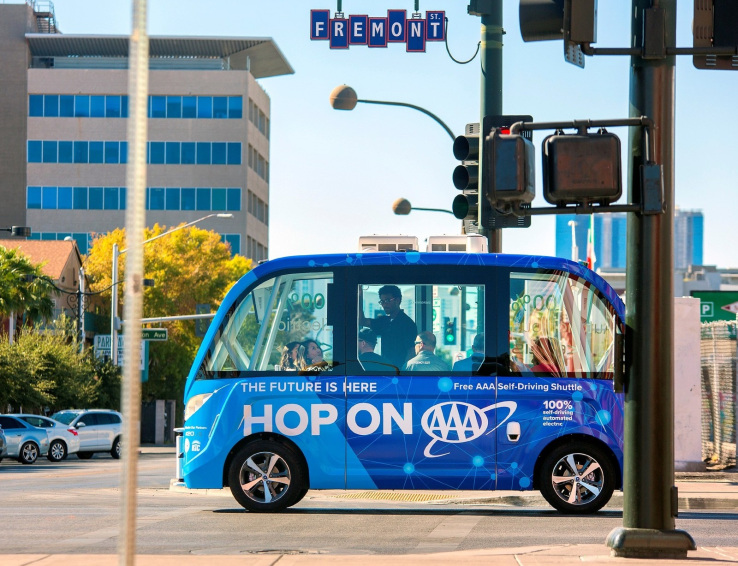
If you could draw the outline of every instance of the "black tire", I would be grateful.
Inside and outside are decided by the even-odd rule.
[[[110,453],[113,459],[120,459],[121,455],[121,448],[120,437],[119,437],[114,440]]]
[[[240,505],[252,512],[279,512],[297,503],[307,491],[307,473],[300,458],[290,446],[279,442],[264,440],[257,440],[247,444],[236,454],[231,463],[228,474],[229,485],[233,495]]]
[[[37,445],[33,442],[25,442],[21,447],[19,454],[18,461],[23,464],[29,465],[35,463],[38,457],[39,453],[39,449]]]
[[[87,460],[92,458],[93,454],[93,452],[77,452],[77,457],[82,460]]]
[[[589,514],[598,511],[610,500],[616,483],[615,470],[609,453],[594,444],[586,443],[571,443],[554,448],[545,456],[540,469],[539,482],[541,493],[548,503],[562,513],[573,514]]]
[[[292,504],[293,505],[294,505],[300,502],[305,496],[308,492],[310,488],[304,487],[300,492],[295,500]]]
[[[67,447],[65,443],[58,439],[50,443],[47,455],[48,460],[55,462],[59,462],[63,460],[67,457]]]

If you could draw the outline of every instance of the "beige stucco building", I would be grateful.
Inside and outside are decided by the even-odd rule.
[[[41,13],[32,2],[23,4],[0,4],[0,153],[0,227],[30,225],[35,239],[61,240],[71,235],[85,254],[93,233],[104,233],[125,224],[128,94],[127,90],[128,37],[59,34],[52,9]],[[209,218],[198,225],[219,232],[234,251],[258,260],[268,257],[269,151],[270,99],[257,80],[294,72],[271,38],[150,37],[150,56],[147,191],[147,226],[157,223],[172,226],[216,213],[233,214],[233,219]]]

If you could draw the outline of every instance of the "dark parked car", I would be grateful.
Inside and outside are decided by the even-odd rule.
[[[7,415],[0,415],[0,426],[3,430],[7,446],[7,456],[13,458],[24,464],[33,464],[39,456],[47,455],[49,444],[48,436],[46,430],[37,428],[16,417]]]

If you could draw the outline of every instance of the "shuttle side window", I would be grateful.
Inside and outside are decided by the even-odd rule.
[[[474,285],[434,284],[396,284],[389,282],[385,284],[361,285],[359,291],[357,349],[356,353],[360,366],[365,372],[396,374],[400,372],[425,373],[472,373],[478,370],[485,358],[484,319],[484,286]]]
[[[614,359],[614,343],[615,315],[590,284],[574,275],[563,273],[522,273],[512,272],[510,276],[510,371],[514,373],[568,377],[612,378]]]

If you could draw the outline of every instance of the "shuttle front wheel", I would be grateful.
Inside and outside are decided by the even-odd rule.
[[[297,503],[307,491],[306,481],[307,475],[300,458],[291,447],[279,442],[268,440],[257,440],[247,444],[236,454],[231,463],[228,475],[230,489],[237,502],[248,510],[254,512],[276,512],[281,511]]]

